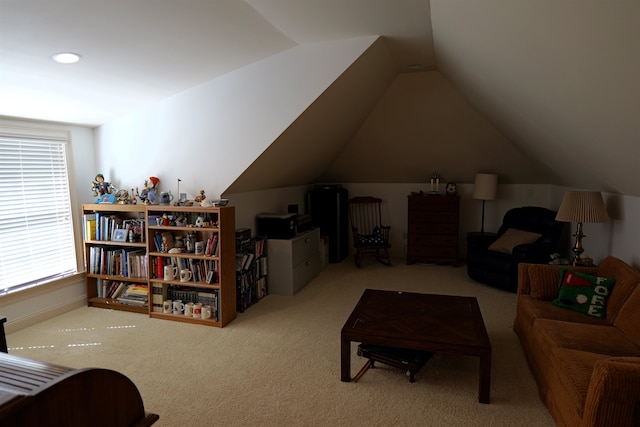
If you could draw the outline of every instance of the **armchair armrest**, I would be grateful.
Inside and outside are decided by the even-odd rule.
[[[512,254],[515,262],[519,262],[538,263],[545,264],[551,261],[550,254],[554,252],[550,245],[542,243],[533,243],[531,244],[522,244],[514,247]]]
[[[467,248],[468,252],[474,252],[483,251],[487,250],[490,245],[497,239],[497,235],[494,233],[486,233],[482,234],[478,232],[479,233],[469,233],[467,236]]]
[[[621,425],[637,425],[640,420],[640,357],[613,357],[596,362],[591,378],[585,401],[582,426]]]

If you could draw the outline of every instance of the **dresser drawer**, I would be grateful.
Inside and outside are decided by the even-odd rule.
[[[317,251],[312,256],[304,260],[293,269],[293,294],[297,293],[301,289],[309,282],[318,275],[321,269],[321,260],[320,255]]]
[[[408,207],[409,211],[423,211],[427,210],[434,211],[457,211],[459,208],[459,197],[455,196],[409,196]]]
[[[416,234],[409,234],[408,237],[408,245],[411,246],[458,246],[458,235],[438,235]]]
[[[293,239],[292,240],[292,266],[295,267],[302,263],[313,255],[319,252],[319,247],[320,233],[318,228],[311,231],[300,235]]]
[[[433,259],[456,259],[458,256],[458,248],[454,246],[447,247],[425,246],[415,246],[413,247],[409,247],[407,252],[409,258],[421,258],[421,257]]]
[[[458,235],[458,226],[457,222],[455,223],[409,223],[408,229],[409,235],[418,234],[427,234],[431,235],[435,234],[440,235]]]

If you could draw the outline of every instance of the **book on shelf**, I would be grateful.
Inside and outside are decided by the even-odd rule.
[[[96,214],[84,214],[82,218],[83,220],[83,236],[84,240],[96,240]]]

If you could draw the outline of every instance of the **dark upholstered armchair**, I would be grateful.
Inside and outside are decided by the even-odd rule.
[[[558,250],[559,241],[565,224],[555,220],[556,212],[542,207],[521,207],[511,209],[504,215],[503,222],[496,234],[482,235],[478,233],[470,234],[467,238],[467,270],[469,277],[479,282],[512,292],[517,292],[517,284],[518,264],[522,262],[535,263],[547,263],[551,260],[550,255]]]

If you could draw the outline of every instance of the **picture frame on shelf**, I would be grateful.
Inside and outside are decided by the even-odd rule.
[[[111,239],[112,241],[121,242],[126,242],[127,238],[128,229],[124,228],[113,229],[112,237]]]

